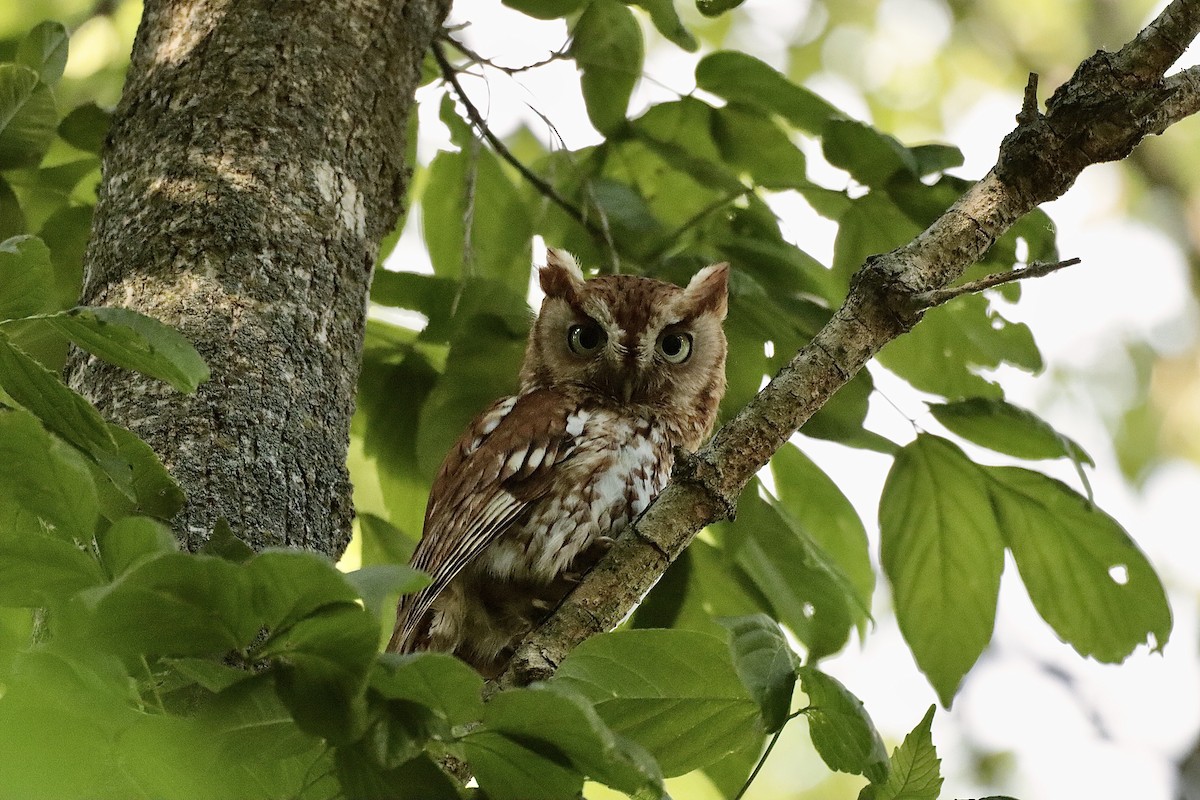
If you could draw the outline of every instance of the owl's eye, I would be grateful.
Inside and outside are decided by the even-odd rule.
[[[691,335],[686,333],[666,333],[658,340],[657,350],[664,359],[673,364],[681,364],[689,358],[691,353],[693,340]]]
[[[606,334],[596,324],[572,325],[568,331],[568,345],[573,352],[579,355],[590,355],[596,352],[606,341]]]

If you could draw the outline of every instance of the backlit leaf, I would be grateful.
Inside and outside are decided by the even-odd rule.
[[[641,75],[644,53],[641,29],[631,11],[617,0],[592,0],[574,26],[570,51],[581,72],[581,86],[589,119],[600,133],[611,134],[625,122],[628,103],[634,87]]]
[[[797,671],[803,690],[809,699],[809,705],[805,713],[809,722],[810,735],[815,748],[829,767],[836,771],[863,775],[873,782],[886,780],[889,769],[889,761],[882,741],[861,701],[834,678],[810,666],[804,666]]]
[[[0,64],[0,169],[28,168],[37,166],[52,142],[57,122],[57,111],[52,92],[48,85],[40,81],[38,73],[26,66],[17,64]]]

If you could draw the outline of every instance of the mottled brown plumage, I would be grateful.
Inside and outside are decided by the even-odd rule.
[[[593,565],[616,534],[643,510],[668,481],[675,445],[695,450],[711,430],[724,389],[725,338],[721,326],[726,311],[727,265],[715,265],[697,273],[686,289],[646,277],[606,276],[586,280],[570,255],[552,250],[538,277],[546,297],[530,335],[518,394],[500,400],[474,420],[448,454],[434,482],[426,512],[423,536],[411,563],[433,577],[429,588],[401,600],[389,650],[401,652],[429,649],[454,652],[487,676],[496,673],[518,641],[563,597],[577,577]]]

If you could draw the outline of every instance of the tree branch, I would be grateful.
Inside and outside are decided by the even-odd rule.
[[[917,309],[927,309],[940,305],[967,294],[973,294],[1008,283],[1029,278],[1043,277],[1064,268],[1081,263],[1079,257],[1068,260],[1050,263],[1044,262],[1035,262],[1022,269],[1013,270],[1009,272],[992,274],[981,279],[956,286],[922,292],[913,295],[912,299]]]
[[[1116,56],[1101,51],[1081,64],[1073,77],[1050,98],[1045,115],[1024,113],[1016,129],[1003,140],[996,166],[915,240],[885,255],[870,257],[854,277],[844,304],[787,366],[693,458],[681,462],[672,481],[637,521],[619,536],[608,554],[583,580],[549,619],[524,641],[492,689],[548,678],[571,649],[589,636],[616,627],[703,526],[726,517],[744,486],[789,437],[888,342],[915,326],[921,312],[913,297],[950,285],[1026,212],[1066,191],[1084,167],[1100,161],[1121,159],[1168,117],[1159,112],[1182,93],[1160,79],[1200,28],[1200,0],[1176,0]],[[1187,106],[1179,105],[1170,112],[1181,114]],[[1194,75],[1176,82],[1194,83]]]

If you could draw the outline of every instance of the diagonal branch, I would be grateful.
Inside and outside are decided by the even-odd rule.
[[[1200,30],[1200,0],[1174,0],[1160,16],[1117,54],[1099,52],[1081,64],[1071,79],[1050,98],[1044,116],[1028,103],[1016,129],[1003,140],[996,166],[914,241],[885,255],[870,257],[854,277],[845,303],[807,346],[695,456],[678,462],[672,482],[636,522],[620,535],[605,558],[582,581],[554,614],[525,640],[492,688],[520,685],[549,677],[569,651],[589,636],[614,628],[658,579],[702,527],[727,516],[744,486],[789,437],[888,342],[915,326],[921,315],[913,296],[947,287],[987,251],[997,237],[1039,204],[1063,194],[1088,164],[1123,158],[1147,135],[1157,133],[1195,104],[1172,103],[1196,77],[1177,78],[1174,88],[1160,77]]]

